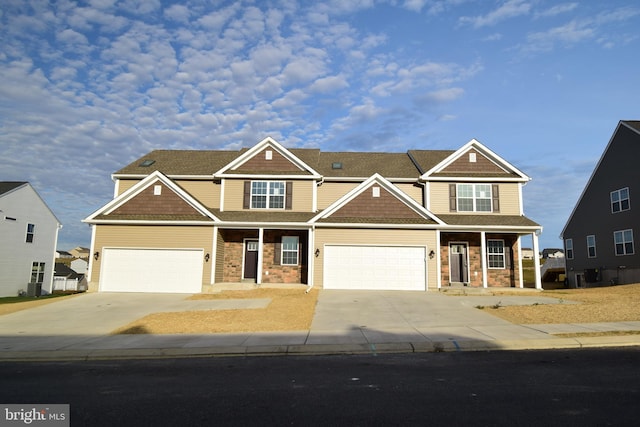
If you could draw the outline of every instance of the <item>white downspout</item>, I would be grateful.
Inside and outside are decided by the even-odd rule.
[[[263,259],[263,246],[264,230],[263,228],[259,228],[259,234],[258,255],[258,259],[256,284],[259,285],[262,283],[262,273],[263,267],[262,269]]]
[[[519,281],[519,288],[523,288],[524,286],[523,274],[522,259],[522,248],[521,237],[522,236],[518,235],[517,244],[518,259]]]
[[[482,272],[482,276],[483,288],[488,288],[488,277],[487,279],[488,271],[487,266],[486,243],[486,232],[482,231],[481,234],[481,256]]]
[[[542,290],[542,286],[540,268],[540,262],[538,254],[539,254],[539,248],[538,235],[534,232],[532,235],[533,245],[534,259],[534,263],[535,285],[536,289]]]
[[[309,293],[314,286],[315,255],[314,251],[315,243],[315,224],[308,231],[309,237],[308,235],[307,262],[308,264],[307,269],[308,275],[307,282],[308,280],[307,287],[304,293]]]

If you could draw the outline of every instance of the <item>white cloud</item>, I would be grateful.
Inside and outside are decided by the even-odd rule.
[[[574,2],[570,3],[563,3],[555,5],[548,9],[535,13],[534,17],[538,18],[545,17],[553,17],[561,14],[570,12],[574,10],[578,7],[578,3]]]
[[[472,17],[466,16],[460,18],[459,21],[462,24],[468,24],[475,28],[480,28],[488,26],[493,26],[502,21],[515,17],[529,14],[532,5],[524,0],[508,0],[502,4],[496,9],[485,15]]]
[[[180,23],[187,24],[191,15],[189,8],[187,6],[174,4],[167,8],[165,8],[163,12],[164,16],[173,21],[179,22]]]

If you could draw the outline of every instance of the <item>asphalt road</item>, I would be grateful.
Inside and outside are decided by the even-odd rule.
[[[637,426],[640,420],[640,348],[519,352],[428,353],[407,355],[243,357],[52,363],[3,363],[0,367],[0,403],[67,403],[71,405],[71,426],[200,426],[257,425],[342,426],[438,425],[511,426]]]

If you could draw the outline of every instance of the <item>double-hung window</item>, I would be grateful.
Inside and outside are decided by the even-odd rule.
[[[492,184],[457,184],[457,211],[462,212],[492,212]]]
[[[26,237],[26,241],[27,243],[31,243],[34,241],[35,229],[35,225],[30,223],[28,225],[27,223]]]
[[[634,254],[633,230],[628,229],[614,232],[615,253],[617,255],[630,255]]]
[[[630,209],[630,204],[629,189],[630,188],[626,187],[615,191],[610,192],[611,208],[612,213],[622,212]]]
[[[489,268],[500,269],[504,269],[506,264],[505,259],[504,240],[487,240],[488,264]]]
[[[565,248],[566,258],[568,259],[572,259],[574,258],[573,245],[573,239],[566,239],[565,242]]]
[[[299,252],[298,248],[299,238],[296,236],[283,236],[282,239],[281,251],[282,251],[281,255],[282,265],[298,265]]]
[[[588,235],[587,238],[587,253],[589,258],[595,258],[596,256],[596,242],[595,235]]]
[[[285,205],[285,182],[279,181],[251,181],[251,209],[284,209]]]
[[[45,267],[45,263],[43,262],[33,262],[32,265],[31,279],[31,283],[42,283],[44,279]]]

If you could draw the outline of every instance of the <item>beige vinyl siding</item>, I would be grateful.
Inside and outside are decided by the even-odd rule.
[[[313,202],[313,187],[316,181],[308,180],[285,180],[293,182],[292,198],[292,211],[301,212],[312,212]],[[224,184],[224,211],[236,211],[243,210],[244,182],[250,179],[225,179]]]
[[[360,184],[358,183],[347,183],[325,182],[318,187],[318,209],[320,210],[325,209]]]
[[[314,258],[314,286],[322,287],[323,281],[324,246],[328,244],[363,245],[406,246],[427,246],[427,253],[431,250],[438,252],[436,244],[437,234],[435,230],[412,230],[390,229],[354,229],[332,228],[317,228],[315,234],[315,248],[320,250],[319,256]],[[427,260],[427,284],[429,290],[437,288],[437,270],[436,257]]]
[[[420,205],[424,206],[423,201],[423,187],[420,185],[400,183],[399,184],[395,184],[398,188],[409,196]]]
[[[157,226],[151,225],[147,226],[137,225],[95,225],[95,245],[93,250],[103,253],[105,247],[109,248],[174,249],[203,249],[205,253],[212,253],[213,237],[213,228],[208,226]],[[91,284],[99,284],[102,255],[97,260],[93,260]],[[203,284],[210,284],[211,267],[203,260]]]
[[[224,265],[224,241],[220,228],[217,231],[217,242],[215,254],[216,254],[215,279],[216,284],[223,281]]]
[[[519,192],[519,183],[499,183],[499,189],[500,213],[484,213],[480,212],[476,214],[511,215],[520,215]],[[435,214],[447,214],[451,213],[449,209],[449,188],[450,182],[433,182],[429,184],[430,210]]]
[[[202,204],[208,208],[219,208],[220,198],[220,191],[221,185],[212,181],[190,180],[180,180],[175,182]]]
[[[141,181],[139,180],[128,180],[118,179],[117,182],[117,196],[121,195],[123,193],[132,187],[139,182]]]

